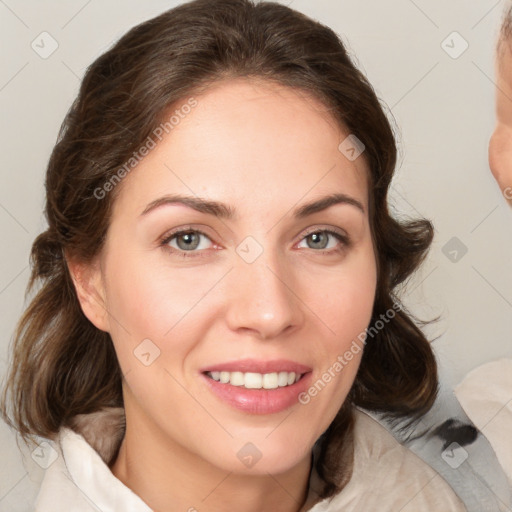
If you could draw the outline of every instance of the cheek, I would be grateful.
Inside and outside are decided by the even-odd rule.
[[[204,292],[191,272],[188,279],[179,278],[179,274],[164,267],[165,259],[157,260],[133,249],[126,258],[120,258],[113,254],[106,267],[108,308],[111,317],[110,332],[120,366],[125,377],[126,390],[144,407],[149,415],[156,415],[155,408],[162,414],[170,407],[184,408],[190,405],[188,396],[172,377],[176,376],[181,381],[182,366],[205,330],[202,325],[197,325],[198,308],[194,308]]]
[[[314,297],[315,311],[319,311],[322,319],[334,334],[336,348],[341,348],[354,337],[367,327],[371,317],[375,297],[377,277],[376,264],[371,244],[369,243],[351,254],[344,263],[329,276],[323,276],[322,285],[318,287]]]
[[[164,289],[167,296],[179,295],[180,289],[166,287],[161,279],[156,279],[141,265],[136,261],[125,261],[117,265],[115,272],[109,275],[107,294],[109,311],[116,320],[135,336],[148,336],[157,332],[161,335],[163,330],[171,327],[170,322],[173,317],[173,311],[169,311],[167,302],[163,301]]]
[[[346,368],[346,373],[351,373],[355,377],[362,353],[359,348],[364,346],[361,340],[370,322],[374,305],[377,281],[377,273],[373,250],[368,246],[362,255],[354,255],[353,265],[349,266],[337,288],[338,299],[332,302],[336,305],[331,310],[333,330],[337,333],[335,346],[330,348],[335,352],[336,359],[340,355],[347,353],[343,363],[352,368]]]
[[[149,254],[131,247],[126,258],[112,253],[106,265],[108,306],[111,313],[119,323],[123,321],[140,335],[147,336],[151,334],[161,338],[177,323],[187,315],[201,297],[207,290],[209,282],[202,283],[198,276],[199,272],[178,272],[170,270],[166,263],[166,258],[156,252]]]
[[[329,279],[322,278],[322,285],[316,289],[314,311],[318,311],[323,324],[329,328],[317,343],[315,349],[319,364],[311,386],[303,398],[303,404],[311,400],[319,415],[331,421],[345,399],[355,379],[364,349],[364,334],[371,320],[375,297],[377,277],[375,258],[370,242],[369,244],[353,252],[343,265],[334,271]]]
[[[376,268],[372,253],[372,257],[360,256],[342,268],[336,278],[328,281],[329,285],[323,288],[325,293],[318,295],[317,300],[323,323],[329,326],[330,334],[323,336],[315,347],[319,365],[308,389],[299,397],[299,401],[305,408],[312,424],[316,425],[318,435],[329,426],[346,398],[355,380],[364,349],[364,335],[371,319],[375,297],[376,283]]]
[[[164,259],[156,261],[145,254],[133,250],[125,252],[126,258],[113,253],[106,263],[105,268],[108,309],[110,316],[110,333],[121,365],[124,371],[140,366],[134,357],[145,345],[151,354],[158,354],[155,366],[167,365],[171,353],[174,358],[183,359],[190,348],[183,330],[190,316],[194,314],[194,306],[202,296],[196,278],[194,287],[189,279],[178,279],[176,274],[163,267]],[[165,351],[166,345],[172,345],[172,351]],[[180,343],[172,342],[178,338]]]

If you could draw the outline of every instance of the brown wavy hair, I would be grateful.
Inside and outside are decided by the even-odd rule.
[[[26,293],[40,285],[20,320],[12,342],[12,358],[0,408],[3,419],[20,433],[25,443],[34,435],[52,439],[61,426],[71,426],[74,417],[108,407],[123,407],[122,376],[110,335],[97,329],[82,312],[66,262],[69,256],[88,263],[103,247],[112,207],[120,186],[99,200],[95,194],[122,166],[163,121],[171,106],[192,95],[198,95],[219,81],[239,77],[263,79],[309,93],[322,102],[343,129],[357,136],[366,147],[362,157],[368,164],[369,213],[378,273],[372,325],[398,301],[393,290],[407,279],[422,262],[433,239],[433,226],[427,219],[394,219],[389,210],[387,196],[397,159],[397,147],[391,125],[371,85],[355,65],[338,36],[330,28],[278,3],[247,0],[197,0],[181,5],[133,28],[87,68],[78,94],[64,120],[46,170],[46,216],[48,228],[35,239],[31,252],[32,272]],[[333,422],[321,437],[321,452],[314,464],[324,484],[320,499],[339,493],[351,476],[353,449],[353,410],[355,405],[401,417],[418,417],[432,406],[438,389],[437,364],[430,345],[415,318],[403,307],[376,335],[368,338],[357,377],[348,397]]]

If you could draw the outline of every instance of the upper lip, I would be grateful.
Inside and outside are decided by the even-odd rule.
[[[264,374],[284,371],[287,372],[294,372],[300,374],[308,373],[312,370],[311,367],[292,361],[283,359],[275,360],[267,360],[241,359],[242,360],[237,360],[225,362],[209,366],[202,369],[201,372],[224,371],[232,372],[239,371],[243,373],[251,372]]]

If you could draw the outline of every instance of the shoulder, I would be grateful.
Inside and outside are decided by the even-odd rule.
[[[510,433],[512,429],[512,358],[506,358],[484,364],[471,371],[455,389],[456,396],[467,414],[480,431],[485,435],[493,448],[512,486],[512,437]]]
[[[363,510],[371,510],[413,512],[429,512],[433,510],[442,510],[446,512],[465,512],[466,508],[443,478],[426,463],[407,448],[399,443],[385,428],[363,411],[355,409],[354,449],[354,468],[352,476],[347,486],[327,504],[322,502],[310,512],[321,512],[331,510],[343,510],[353,512]]]

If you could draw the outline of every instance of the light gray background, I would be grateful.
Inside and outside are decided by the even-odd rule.
[[[506,0],[337,0],[282,0],[286,4],[329,25],[341,35],[399,127],[401,157],[391,196],[392,208],[401,214],[431,218],[436,228],[435,242],[425,264],[404,291],[404,303],[424,320],[442,314],[442,320],[426,329],[430,338],[440,336],[434,344],[446,383],[453,385],[478,364],[512,354],[512,213],[488,170],[487,148],[494,122],[494,71],[493,50]],[[8,347],[14,327],[24,307],[24,290],[29,276],[28,257],[32,241],[45,226],[42,218],[44,170],[64,115],[76,95],[84,69],[130,27],[182,2],[157,0],[146,2],[127,0],[123,2],[91,0],[44,1],[0,0],[1,55],[0,88],[2,159],[0,170],[0,229],[2,240],[2,264],[0,270],[0,376],[5,373]],[[30,498],[30,482],[12,432],[0,424],[0,445],[3,456],[0,468],[0,511],[24,510],[22,503]],[[53,54],[44,60],[30,46],[46,30],[60,45]],[[455,60],[443,48],[443,41],[456,30],[470,46]],[[466,254],[454,263],[442,251],[454,236],[468,249]],[[460,48],[459,42],[451,36],[445,44]],[[26,467],[35,467],[29,453]]]

